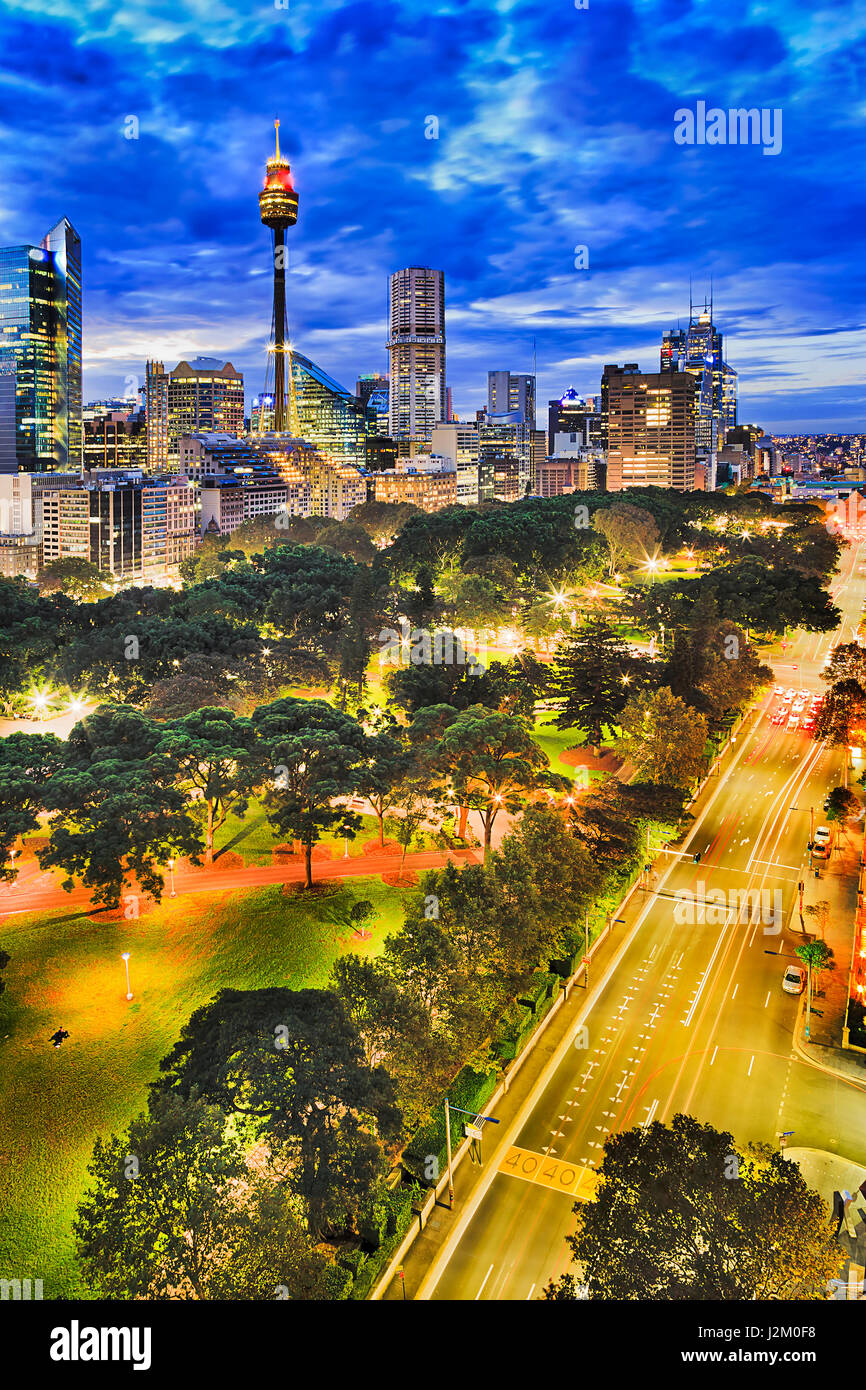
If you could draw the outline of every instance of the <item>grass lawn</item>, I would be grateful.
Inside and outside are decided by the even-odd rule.
[[[248,989],[282,985],[297,988],[325,986],[335,957],[349,950],[377,955],[402,920],[403,891],[387,887],[376,877],[351,879],[323,896],[284,895],[277,884],[254,892],[199,894],[167,902],[139,921],[104,922],[67,912],[8,918],[0,927],[0,941],[12,957],[0,1006],[0,1153],[0,1273],[5,1277],[42,1278],[45,1298],[91,1297],[77,1270],[71,1226],[74,1209],[88,1182],[86,1170],[96,1135],[120,1131],[143,1107],[146,1089],[190,1014],[223,987]],[[370,940],[359,941],[332,920],[335,909],[366,897],[380,910]],[[121,950],[129,950],[133,1001],[128,1004]],[[58,1051],[47,1039],[61,1025],[71,1036]]]

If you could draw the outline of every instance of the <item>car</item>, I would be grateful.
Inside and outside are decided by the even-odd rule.
[[[797,694],[796,688],[791,687],[786,690],[786,695],[792,698]]]
[[[783,975],[782,986],[783,991],[789,993],[797,995],[801,994],[806,984],[806,970],[804,966],[788,965]]]
[[[789,705],[792,701],[794,697],[794,693],[790,691],[787,691],[782,698],[783,705]]]
[[[770,722],[774,725],[780,725],[785,722],[785,718],[786,718],[784,710],[780,710],[773,715]]]
[[[784,694],[784,690],[780,685],[776,685],[773,692],[774,696],[780,696]]]
[[[801,722],[801,728],[805,731],[812,732],[815,727],[815,718],[811,715],[807,715]]]
[[[815,845],[828,845],[831,839],[831,830],[826,826],[822,825],[817,827],[814,833],[814,841]]]
[[[787,727],[789,731],[796,731],[799,727],[799,716],[793,715],[788,719]]]
[[[798,700],[791,705],[791,715],[799,715],[803,712],[805,707],[803,702]]]

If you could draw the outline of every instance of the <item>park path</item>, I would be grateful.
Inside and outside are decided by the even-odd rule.
[[[24,864],[15,884],[0,885],[0,920],[11,916],[73,907],[85,911],[93,906],[91,891],[79,885],[67,893],[60,887],[61,875],[50,871],[41,872],[36,864]],[[298,862],[272,866],[249,866],[221,868],[219,864],[197,868],[183,864],[177,867],[174,874],[175,890],[178,897],[193,893],[252,889],[274,883],[303,883],[305,875],[303,860],[300,856]],[[325,860],[313,858],[314,883],[346,877],[394,874],[400,869],[400,855],[386,852]],[[480,851],[459,850],[450,852],[422,851],[407,854],[403,865],[404,873],[417,873],[441,867],[447,862],[462,863],[480,863]],[[168,876],[163,897],[169,897]],[[133,896],[137,891],[133,884],[128,891]],[[93,912],[105,911],[96,907]]]

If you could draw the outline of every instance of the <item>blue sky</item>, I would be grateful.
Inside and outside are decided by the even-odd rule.
[[[349,387],[360,372],[386,369],[386,276],[404,264],[430,264],[445,270],[448,378],[459,415],[485,404],[487,369],[530,370],[535,339],[540,401],[574,387],[594,391],[604,362],[634,361],[656,370],[661,332],[687,314],[690,275],[698,298],[713,279],[717,321],[726,333],[728,360],[740,371],[741,418],[781,431],[864,428],[864,221],[866,202],[866,6],[781,0],[591,0],[579,11],[572,0],[431,3],[183,0],[112,3],[78,0],[21,0],[0,5],[0,245],[34,241],[63,214],[76,225],[84,245],[86,398],[120,393],[150,355],[173,363],[195,353],[228,357],[244,372],[249,396],[263,384],[270,301],[268,234],[259,223],[257,200],[277,114],[300,196],[299,224],[290,234],[289,314],[294,342]],[[782,152],[766,157],[759,146],[681,146],[673,143],[674,111],[698,102],[783,110]],[[589,269],[574,269],[576,245],[589,248]],[[128,115],[138,118],[139,139],[125,139]],[[439,119],[439,139],[425,139],[429,115]]]

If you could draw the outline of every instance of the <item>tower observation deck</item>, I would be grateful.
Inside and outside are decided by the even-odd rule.
[[[293,185],[289,161],[279,153],[279,120],[275,120],[276,152],[267,162],[264,187],[258,194],[261,220],[273,233],[274,294],[273,298],[272,345],[274,365],[274,431],[301,435],[296,406],[290,347],[287,340],[285,273],[286,259],[285,231],[297,222],[298,196]]]

